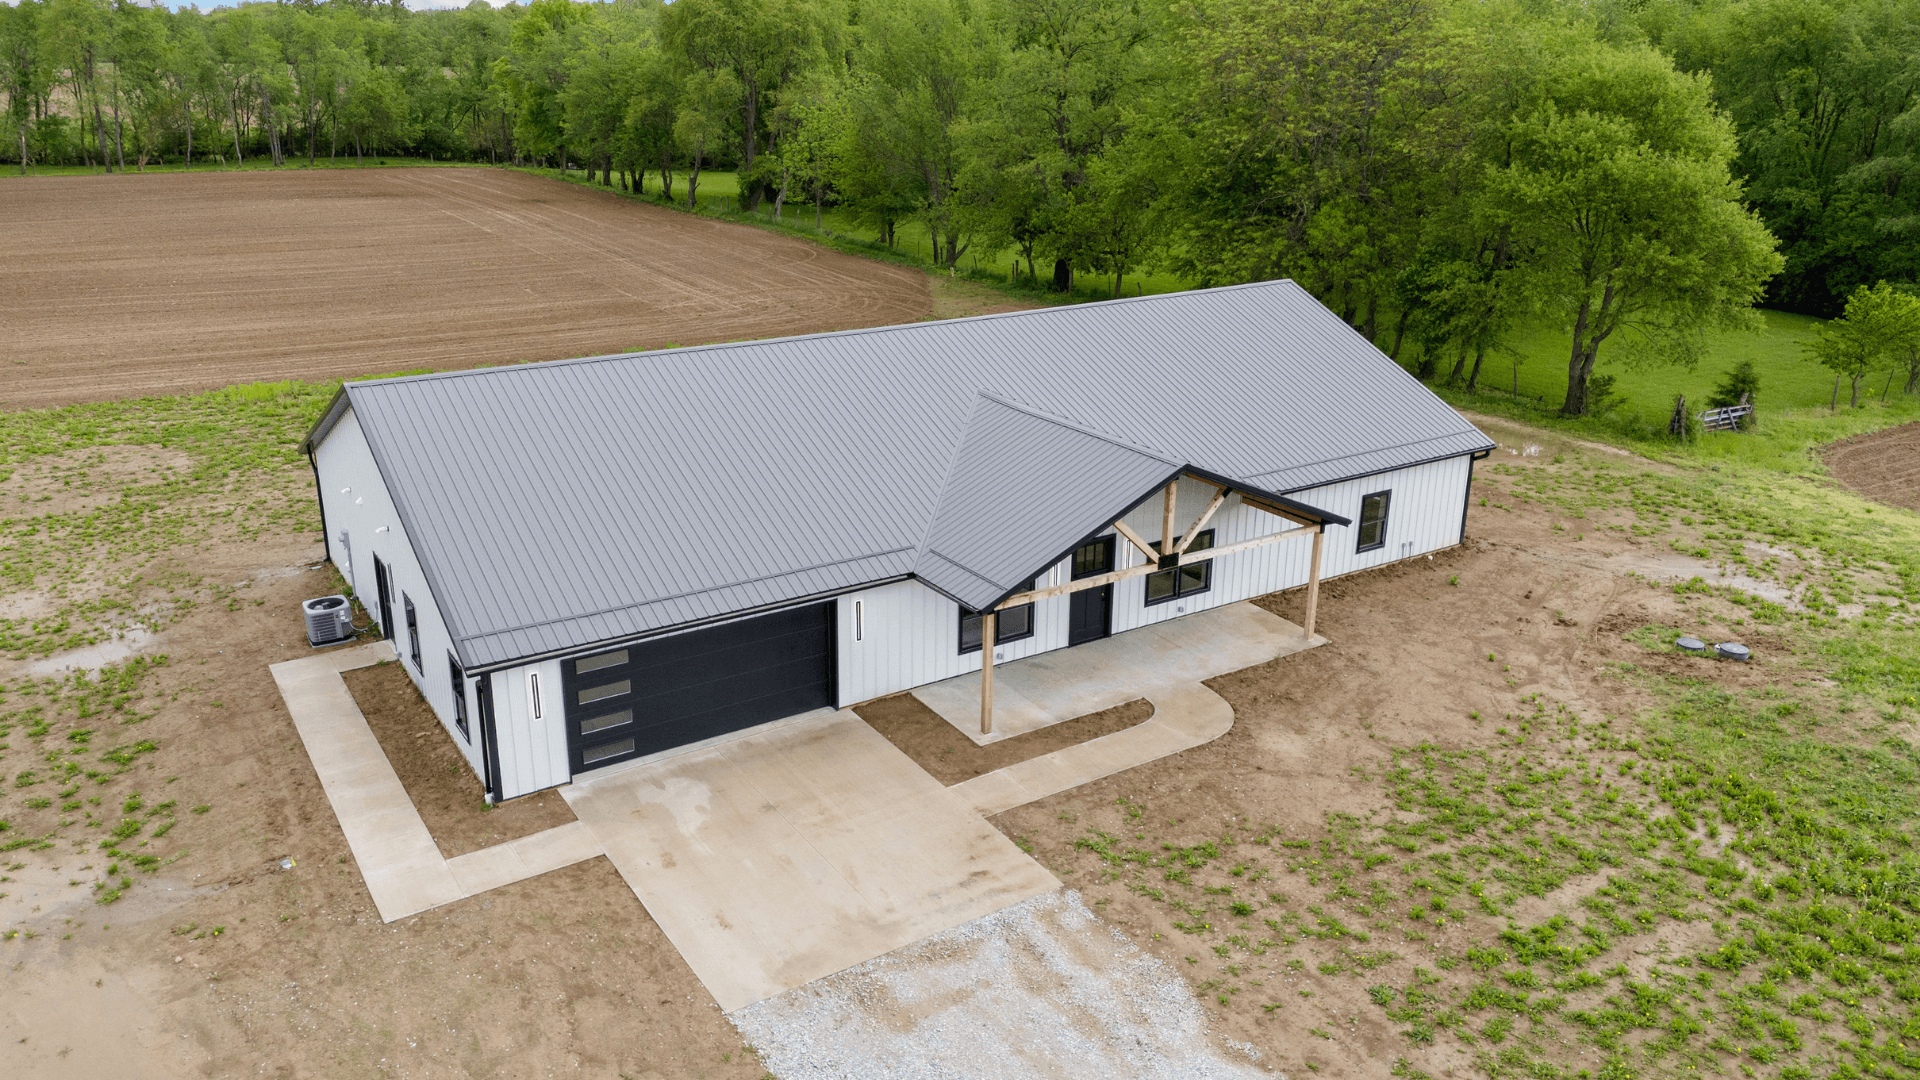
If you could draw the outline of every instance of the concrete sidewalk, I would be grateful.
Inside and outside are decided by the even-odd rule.
[[[1142,724],[972,778],[949,789],[984,817],[1198,746],[1224,735],[1233,725],[1232,707],[1200,681],[1326,643],[1323,637],[1306,638],[1300,627],[1250,603],[1238,603],[1066,650],[996,665],[995,733],[979,735],[979,677],[977,673],[914,690],[913,694],[980,746],[1142,698],[1154,705],[1154,714]]]
[[[801,716],[739,739],[560,789],[647,909],[724,1010],[735,1010],[1058,887],[1054,877],[855,715],[845,711]]]
[[[437,847],[339,673],[396,658],[390,642],[380,641],[272,665],[270,670],[291,715],[381,918],[386,923],[604,853],[590,832],[578,821],[446,861]]]

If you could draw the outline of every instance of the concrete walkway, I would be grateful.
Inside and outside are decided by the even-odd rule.
[[[576,822],[448,860],[442,856],[339,673],[396,658],[390,642],[381,641],[276,664],[270,668],[381,917],[386,923],[604,853],[585,826]]]
[[[996,665],[994,733],[982,736],[979,729],[980,675],[976,672],[915,689],[912,694],[980,746],[1143,698],[1153,699],[1153,691],[1199,683],[1205,679],[1249,667],[1326,643],[1325,637],[1306,638],[1301,627],[1246,601],[1114,635],[1102,640]]]
[[[844,711],[801,716],[730,742],[561,788],[563,795],[721,1008],[733,1011],[1054,889],[1058,880],[859,718]]]
[[[978,673],[913,690],[915,696],[981,745],[1142,698],[1154,705],[1154,715],[1139,725],[972,778],[949,789],[984,817],[1213,741],[1232,728],[1232,706],[1201,683],[1202,679],[1241,669],[1325,643],[1323,636],[1306,639],[1300,627],[1255,605],[1241,603],[1185,617],[1171,624],[1140,629],[1065,651],[1027,658],[996,667],[995,734],[983,737],[978,732]]]

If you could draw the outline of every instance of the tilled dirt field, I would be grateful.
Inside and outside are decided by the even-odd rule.
[[[192,391],[262,380],[346,377],[409,370],[463,368],[901,323],[935,314],[927,275],[739,225],[709,220],[522,173],[479,168],[401,169],[12,178],[0,183],[0,323],[1,407],[11,409]]]
[[[1833,475],[1847,486],[1870,498],[1892,505],[1920,511],[1920,423],[1910,423],[1835,443],[1824,452],[1824,460]]]

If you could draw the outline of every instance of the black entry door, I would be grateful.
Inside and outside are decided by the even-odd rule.
[[[833,603],[796,608],[563,662],[571,765],[575,773],[728,733],[831,704]]]
[[[1111,632],[1113,585],[1108,584],[1069,594],[1070,606],[1068,645],[1074,645],[1108,636]],[[1114,568],[1115,538],[1107,535],[1076,549],[1072,561],[1072,579],[1079,579],[1109,572]]]
[[[394,635],[391,614],[391,591],[389,569],[376,554],[374,558],[374,569],[376,581],[379,623],[383,637],[394,639]]]

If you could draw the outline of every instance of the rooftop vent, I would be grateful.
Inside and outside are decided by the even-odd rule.
[[[345,640],[353,635],[351,608],[348,599],[342,595],[333,595],[308,600],[303,603],[303,611],[310,645],[317,647]]]

